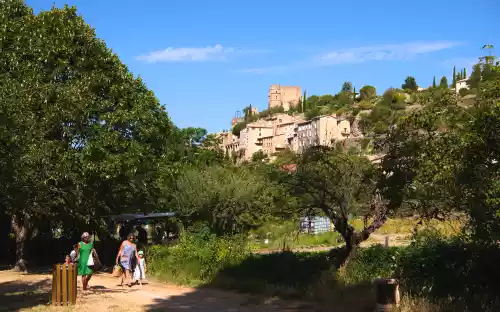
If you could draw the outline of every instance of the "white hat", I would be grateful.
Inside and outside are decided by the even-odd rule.
[[[81,237],[83,239],[84,238],[88,238],[90,236],[88,232],[84,232]]]

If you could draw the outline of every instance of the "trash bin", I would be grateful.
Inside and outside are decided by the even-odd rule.
[[[395,308],[399,306],[400,297],[399,290],[399,282],[395,279],[386,278],[382,278],[375,281],[376,301],[376,311],[380,312],[391,311]]]
[[[76,264],[55,264],[53,270],[52,297],[52,305],[56,306],[76,304],[77,292],[77,278],[78,268]]]

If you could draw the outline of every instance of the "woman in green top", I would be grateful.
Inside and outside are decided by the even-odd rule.
[[[78,245],[78,249],[77,253],[78,259],[78,275],[82,276],[82,281],[83,289],[85,292],[88,288],[88,284],[91,278],[93,273],[92,269],[88,267],[88,260],[94,251],[92,243],[89,240],[89,234],[90,233],[86,232],[82,234],[82,241]]]

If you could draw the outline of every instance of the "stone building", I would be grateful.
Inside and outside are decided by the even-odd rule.
[[[292,107],[298,105],[301,101],[302,96],[302,92],[301,87],[297,86],[282,86],[278,84],[274,84],[270,86],[268,97],[268,108],[271,109],[271,108],[283,106],[284,110],[287,111]]]

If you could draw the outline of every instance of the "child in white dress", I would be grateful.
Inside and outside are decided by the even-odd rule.
[[[144,252],[142,250],[138,252],[138,256],[139,258],[136,265],[133,276],[135,283],[142,285],[142,281],[144,281],[145,280],[146,264],[144,256]]]

